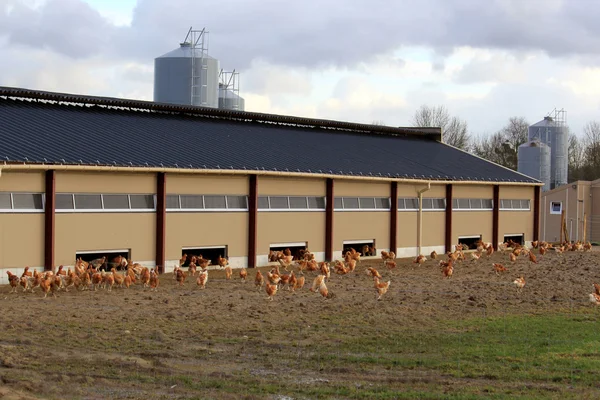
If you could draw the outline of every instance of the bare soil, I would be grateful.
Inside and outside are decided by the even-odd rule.
[[[265,398],[282,399],[296,388],[310,386],[315,388],[314,396],[298,396],[302,398],[340,398],[353,397],[342,389],[354,391],[370,385],[418,390],[422,385],[434,384],[451,389],[457,382],[451,379],[381,366],[341,365],[330,360],[325,349],[342,349],[358,338],[382,338],[399,329],[432,329],[445,321],[490,315],[564,312],[577,307],[594,307],[587,301],[593,282],[600,282],[600,251],[573,252],[560,256],[551,252],[534,265],[522,256],[515,265],[510,263],[507,255],[498,253],[478,261],[467,260],[456,267],[452,278],[444,280],[437,261],[429,260],[423,265],[414,264],[408,259],[399,259],[397,268],[391,273],[383,268],[380,258],[362,260],[354,273],[342,276],[332,273],[328,286],[334,296],[328,300],[308,290],[316,273],[306,273],[306,286],[296,293],[281,289],[272,301],[254,285],[255,270],[249,270],[248,282],[241,282],[235,269],[233,280],[226,280],[223,270],[210,270],[206,290],[198,289],[194,278],[189,278],[183,287],[177,286],[172,274],[161,274],[159,289],[154,292],[138,285],[127,289],[58,292],[55,298],[44,298],[38,287],[35,293],[9,293],[9,285],[0,287],[0,399],[69,398],[93,399],[114,398],[156,399],[163,398]],[[379,302],[371,279],[364,273],[368,266],[375,266],[391,284],[389,292]],[[512,281],[522,274],[528,282],[522,292],[518,294]],[[492,262],[501,262],[511,270],[498,276],[493,271]],[[470,383],[466,380],[459,383],[481,385],[482,381]]]

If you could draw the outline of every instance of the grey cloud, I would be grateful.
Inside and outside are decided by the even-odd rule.
[[[80,0],[50,0],[38,10],[33,10],[13,0],[8,0],[16,5],[10,14],[0,8],[0,33],[8,34],[12,43],[47,48],[74,58],[83,58],[98,55],[147,63],[178,46],[190,26],[197,28],[206,27],[210,32],[210,54],[219,59],[224,68],[244,70],[250,67],[253,60],[263,60],[271,64],[312,68],[330,66],[355,68],[362,61],[388,53],[402,46],[427,46],[436,50],[432,62],[436,69],[443,69],[446,56],[457,46],[467,46],[515,50],[543,50],[553,57],[578,56],[593,61],[600,53],[600,3],[582,0],[551,0],[542,2],[517,0],[405,0],[399,1],[377,0],[357,0],[349,3],[336,0],[311,0],[288,2],[273,0],[181,0],[168,2],[161,0],[138,0],[130,27],[115,27]]]

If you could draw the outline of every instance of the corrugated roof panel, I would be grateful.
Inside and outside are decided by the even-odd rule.
[[[119,110],[105,107],[64,105],[0,98],[0,161],[58,162],[128,166],[143,166],[193,168],[208,168],[318,172],[345,175],[386,176],[430,179],[537,182],[530,178],[428,138],[408,136],[375,135],[315,128],[302,128],[254,122],[242,122],[223,119],[150,112]]]

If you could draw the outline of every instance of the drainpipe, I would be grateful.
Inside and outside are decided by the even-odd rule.
[[[421,254],[422,236],[422,194],[427,191],[430,190],[431,186],[431,182],[427,182],[427,187],[422,189],[417,192],[418,194],[418,201],[419,205],[418,214],[418,228],[417,241],[418,239],[417,246],[418,250],[417,252],[417,256]]]

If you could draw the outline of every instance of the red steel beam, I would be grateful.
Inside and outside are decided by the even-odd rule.
[[[534,211],[533,220],[533,236],[532,240],[535,241],[539,240],[540,222],[540,215],[541,209],[540,204],[541,186],[534,186],[534,202],[533,213]],[[561,229],[562,231],[562,226]]]
[[[445,252],[452,251],[452,212],[453,192],[453,188],[452,184],[446,184],[446,195],[445,228]]]
[[[55,186],[56,174],[56,170],[47,170],[45,174],[45,226],[44,249],[44,268],[47,272],[53,270],[55,257],[55,199],[56,191]]]
[[[165,273],[166,253],[166,174],[160,171],[157,175],[157,182],[156,193],[157,197],[156,210],[156,266],[158,267],[159,273]]]
[[[328,178],[326,182],[326,211],[325,242],[325,261],[333,261],[333,235],[334,213],[334,181],[332,178]]]
[[[492,242],[494,250],[498,251],[499,227],[499,219],[500,197],[499,193],[500,191],[500,185],[493,185],[493,212],[492,217],[493,221],[492,222]]]
[[[389,247],[390,247],[389,251],[396,253],[397,249],[397,238],[398,216],[398,185],[396,181],[391,181],[391,192],[390,196],[391,200],[390,219],[390,237],[389,241],[390,243]]]
[[[249,268],[256,268],[257,232],[258,201],[258,184],[257,175],[254,174],[249,176],[248,206],[248,246],[247,250],[248,264]]]

